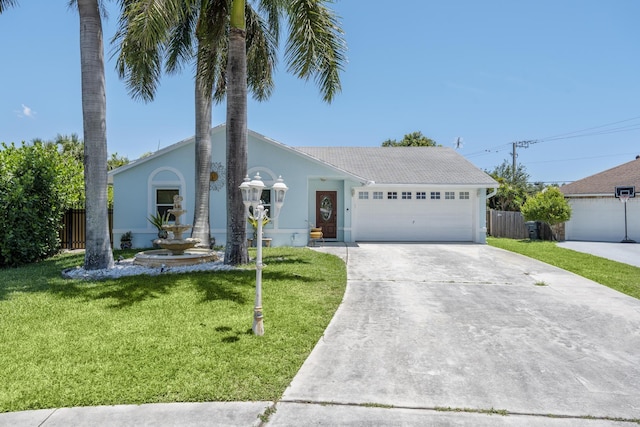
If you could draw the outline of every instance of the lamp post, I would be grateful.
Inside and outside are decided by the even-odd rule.
[[[262,191],[266,188],[258,172],[252,181],[246,176],[243,183],[239,187],[242,193],[243,200],[246,210],[246,215],[250,216],[249,207],[253,207],[253,217],[256,221],[257,225],[257,231],[256,242],[257,246],[256,263],[256,288],[253,323],[252,329],[255,335],[261,336],[264,335],[264,330],[262,306],[262,270],[264,266],[262,262],[262,237],[263,221],[269,211],[263,205],[261,199]],[[280,176],[272,187],[275,193],[275,205],[276,209],[273,219],[276,219],[279,214],[288,188]]]

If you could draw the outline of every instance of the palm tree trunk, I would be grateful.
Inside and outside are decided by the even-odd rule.
[[[211,162],[211,139],[210,135],[212,104],[212,97],[207,95],[208,92],[203,77],[201,77],[204,73],[199,71],[196,73],[195,96],[196,130],[195,141],[196,179],[195,193],[194,224],[192,231],[192,237],[200,239],[199,247],[209,247],[210,241],[210,224],[209,215],[210,193],[209,189]],[[199,57],[197,66],[200,67],[202,63]]]
[[[247,86],[246,35],[244,17],[244,0],[233,0],[229,38],[227,73],[227,109],[226,132],[227,180],[227,238],[224,264],[236,265],[248,263],[245,209],[239,187],[247,172]]]
[[[84,268],[88,270],[100,269],[113,267],[113,259],[108,224],[107,187],[107,151],[106,128],[106,103],[102,29],[98,0],[77,0],[80,19],[80,41],[82,88],[82,100],[84,139],[85,148],[84,153],[86,208],[86,247]]]

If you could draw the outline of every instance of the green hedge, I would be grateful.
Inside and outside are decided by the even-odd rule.
[[[78,169],[78,165],[59,153],[55,145],[36,142],[30,145],[23,143],[20,147],[3,143],[0,152],[0,227],[3,231],[0,235],[0,267],[15,266],[36,261],[55,254],[61,248],[58,235],[64,210],[74,202],[72,194],[77,194],[78,185],[82,185],[82,171]]]

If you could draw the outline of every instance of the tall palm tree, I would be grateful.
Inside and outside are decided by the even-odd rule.
[[[83,121],[85,148],[84,152],[86,208],[86,246],[84,268],[90,270],[113,267],[113,263],[108,224],[107,197],[107,152],[106,129],[106,103],[102,27],[99,0],[77,0],[80,20],[80,39]],[[9,7],[17,5],[17,0],[0,0],[0,14]]]
[[[98,0],[76,0],[80,18],[80,38],[84,143],[85,192],[86,206],[86,235],[84,269],[91,270],[113,267],[113,258],[109,233],[107,202],[107,150],[106,127],[106,101],[102,25]]]
[[[196,61],[195,103],[195,141],[196,171],[194,225],[191,237],[199,238],[203,245],[208,245],[210,232],[209,219],[209,183],[211,160],[210,134],[212,101],[220,102],[224,98],[226,87],[226,67],[227,36],[229,16],[229,0],[200,1],[196,0],[168,1],[162,3],[163,8],[157,8],[157,2],[146,0],[130,0],[123,5],[119,29],[113,41],[120,50],[118,58],[118,69],[121,77],[125,79],[133,97],[152,101],[161,76],[164,58],[166,72],[176,73],[185,62]],[[258,100],[268,97],[273,86],[272,73],[275,56],[274,36],[251,8],[247,12],[249,25],[252,72],[248,75],[251,91]]]
[[[233,0],[231,11],[227,73],[227,203],[227,242],[224,263],[235,265],[248,262],[246,239],[245,214],[241,194],[238,188],[246,174],[247,164],[247,116],[246,75],[247,71],[244,9],[247,4],[246,0]],[[343,33],[333,12],[326,6],[327,0],[276,0],[260,2],[261,6],[271,8],[268,10],[284,12],[288,18],[288,37],[285,53],[289,71],[304,79],[313,78],[319,86],[325,101],[330,103],[341,88],[339,74],[344,66],[346,45],[342,37]],[[278,13],[271,13],[272,18],[277,19]]]
[[[247,85],[246,81],[247,69],[246,46],[245,0],[233,0],[231,11],[229,38],[227,72],[227,85],[226,138],[227,226],[225,256],[224,263],[234,265],[248,263],[245,209],[239,188],[246,174],[248,153],[247,138]]]

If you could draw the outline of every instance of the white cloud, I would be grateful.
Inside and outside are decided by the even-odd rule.
[[[22,107],[21,111],[17,111],[17,114],[19,118],[23,118],[25,117],[30,118],[34,118],[36,114],[36,112],[29,107],[23,104],[22,103]]]

